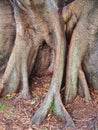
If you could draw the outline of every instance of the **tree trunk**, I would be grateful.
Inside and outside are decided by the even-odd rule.
[[[73,20],[76,15],[77,17],[77,19],[75,28],[72,34],[71,39],[69,50],[68,59],[67,67],[66,80],[66,90],[65,94],[66,102],[70,102],[76,97],[77,93],[77,84],[78,76],[82,78],[83,77],[78,75],[80,75],[79,70],[83,65],[82,64],[84,61],[83,57],[85,57],[85,56],[88,52],[92,54],[91,49],[94,45],[94,42],[96,45],[97,38],[96,33],[97,35],[98,21],[97,16],[98,12],[97,7],[96,9],[94,5],[96,4],[96,8],[98,5],[95,0],[90,2],[89,0],[86,1],[82,0],[79,1],[77,0],[68,6],[68,10],[70,11],[69,15],[72,15],[70,20],[67,22],[70,22],[71,24],[71,20]],[[89,98],[87,99],[85,100],[91,100],[91,97],[86,93],[88,95],[84,95]],[[95,20],[92,25],[92,19],[96,19],[95,18],[97,19]],[[81,8],[84,10],[82,10],[78,11],[80,7]],[[63,12],[67,11],[66,10],[66,8],[65,8]],[[66,16],[66,12],[64,17],[64,14],[63,15],[64,18]],[[74,25],[74,21],[72,26],[72,29]],[[73,31],[68,31],[68,33],[72,32]],[[68,19],[70,16],[67,15]],[[70,25],[68,23],[66,24]],[[71,13],[74,12],[73,14]],[[70,30],[69,28],[67,29]],[[67,26],[69,27],[71,26]],[[91,64],[93,64],[92,62]],[[82,81],[84,81],[83,79]],[[66,21],[66,18],[65,19]]]
[[[10,55],[14,44],[15,34],[15,21],[13,16],[14,14],[11,6],[8,2],[6,3],[5,4],[3,0],[1,0],[0,3],[0,71],[3,71],[5,68]]]
[[[65,128],[72,126],[76,130],[74,123],[71,118],[67,111],[64,107],[61,100],[60,94],[60,90],[62,86],[62,81],[65,77],[65,104],[73,101],[77,95],[77,91],[82,89],[83,94],[86,101],[91,101],[89,86],[93,87],[94,89],[98,89],[97,83],[98,81],[98,64],[96,64],[97,55],[98,33],[98,4],[97,0],[74,0],[76,1],[70,0],[65,1],[53,0],[30,0],[11,0],[7,1],[1,0],[0,3],[0,17],[2,17],[0,20],[0,72],[5,69],[4,73],[0,81],[0,91],[2,96],[10,93],[17,92],[20,86],[19,83],[21,82],[23,87],[20,96],[22,98],[30,98],[29,85],[29,78],[32,72],[41,76],[44,75],[52,74],[51,82],[49,90],[43,102],[40,107],[31,120],[33,124],[40,125],[40,124],[46,116],[51,106],[54,105],[54,113],[63,120],[68,122]],[[79,85],[77,84],[79,80]],[[65,71],[66,69],[66,75]]]

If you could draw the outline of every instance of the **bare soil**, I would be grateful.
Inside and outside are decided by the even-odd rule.
[[[47,117],[43,122],[42,125],[38,128],[35,126],[31,124],[30,120],[33,115],[34,115],[35,111],[39,108],[40,104],[43,100],[49,88],[50,78],[51,80],[50,76],[45,77],[45,76],[43,77],[36,77],[31,80],[31,84],[30,86],[32,98],[29,100],[17,99],[18,95],[19,97],[19,92],[18,94],[14,93],[10,95],[5,96],[7,97],[0,98],[0,130],[64,130],[64,126],[67,124],[64,122],[63,122],[54,115],[53,116],[51,109]],[[98,90],[94,91],[91,91],[91,96],[92,94],[93,101],[89,103],[87,103],[79,96],[77,96],[77,97],[72,104],[67,104],[69,105],[65,106],[68,111],[72,117],[76,125],[77,129],[78,130],[98,130]]]

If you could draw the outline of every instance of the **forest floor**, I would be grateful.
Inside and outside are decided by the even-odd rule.
[[[0,98],[0,130],[64,130],[65,123],[63,122],[54,115],[52,114],[51,109],[47,117],[43,122],[42,125],[38,128],[31,124],[30,120],[33,115],[38,108],[39,108],[40,104],[43,100],[48,90],[50,81],[50,77],[48,76],[46,77],[37,77],[33,78],[30,86],[31,91],[32,99],[28,100],[16,100],[19,94],[14,93],[10,95],[5,96],[7,97]],[[72,117],[74,122],[75,122],[77,129],[78,130],[98,130],[98,91],[92,91],[91,94],[93,101],[92,103],[86,103],[81,97],[77,96],[73,103],[67,105],[66,108]]]

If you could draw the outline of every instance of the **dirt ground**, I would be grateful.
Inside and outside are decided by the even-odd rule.
[[[30,120],[33,115],[38,108],[39,108],[40,104],[43,100],[47,92],[49,87],[50,77],[48,76],[46,77],[36,77],[32,79],[32,83],[30,86],[32,98],[29,100],[16,100],[19,94],[14,93],[3,98],[0,98],[0,130],[64,130],[65,122],[63,122],[54,115],[52,114],[51,109],[47,117],[43,122],[42,125],[38,128],[31,124]],[[93,91],[92,90],[91,95],[93,99],[93,102],[89,103],[84,102],[84,101],[81,97],[77,96],[77,97],[73,103],[66,106],[66,108],[72,117],[74,122],[75,122],[77,129],[78,130],[98,130],[98,91]]]

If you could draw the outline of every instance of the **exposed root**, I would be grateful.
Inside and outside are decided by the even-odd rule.
[[[79,54],[78,50],[78,46],[80,45],[75,45],[78,43],[75,43],[76,39],[74,38],[76,38],[76,34],[74,34],[78,32],[74,31],[73,33],[73,30],[75,26],[77,23],[77,18],[75,12],[75,4],[77,3],[73,2],[71,3],[67,6],[64,7],[62,12],[62,16],[64,21],[66,25],[65,31],[67,36],[67,39],[68,43],[71,41],[69,48],[67,63],[66,76],[66,83],[65,88],[66,90],[65,95],[66,103],[70,102],[76,97],[77,93],[77,78],[79,65],[81,60],[80,59],[81,55],[79,58],[78,52]],[[75,61],[76,60],[78,61]]]
[[[22,84],[23,87],[21,95],[23,98],[28,98],[30,93],[29,91],[29,87],[28,78],[29,77],[28,74],[27,62],[28,54],[26,58],[26,54],[23,58],[22,56],[22,69],[21,67],[22,73],[21,71],[22,75],[22,82],[23,86]],[[25,60],[24,58],[25,56]],[[29,55],[29,52],[28,53]]]
[[[73,130],[77,130],[76,129],[75,125],[71,117],[67,111],[62,103],[59,91],[57,88],[55,95],[54,96],[54,111],[55,115],[56,115],[64,121],[67,122],[66,127],[66,128],[70,128],[68,127],[75,129]]]
[[[54,2],[46,1],[46,6],[47,4],[49,14],[51,14],[50,17],[51,15],[50,19],[53,26],[52,26],[54,33],[54,37],[55,35],[54,39],[56,46],[56,56],[54,69],[52,78],[51,83],[51,85],[47,95],[44,101],[41,105],[41,106],[38,110],[33,117],[31,121],[32,121],[33,124],[40,125],[41,123],[48,113],[49,110],[53,102],[55,109],[55,111],[56,115],[61,117],[65,122],[66,119],[69,123],[68,119],[65,118],[69,115],[68,114],[66,111],[64,111],[64,107],[61,102],[61,101],[60,97],[57,97],[58,95],[61,96],[58,94],[61,87],[63,75],[64,65],[64,61],[66,45],[65,45],[66,43],[64,35],[64,30],[62,30],[61,23],[59,16],[57,12],[58,12],[58,9]],[[60,111],[61,112],[59,116],[58,111]],[[67,115],[66,117],[66,112],[67,114]],[[58,101],[59,99],[60,101]],[[64,117],[63,115],[64,113]]]
[[[79,78],[81,86],[83,90],[85,101],[88,102],[92,100],[91,95],[90,97],[89,87],[88,87],[86,79],[83,71],[82,69],[83,68],[79,69]]]
[[[74,130],[76,129],[75,125],[71,117],[67,111],[64,107],[61,100],[59,90],[59,88],[55,86],[58,86],[58,83],[54,82],[54,86],[51,86],[51,87],[48,92],[46,98],[45,97],[43,104],[42,102],[41,106],[37,111],[31,120],[32,123],[38,126],[39,126],[44,119],[47,115],[49,110],[51,107],[52,104],[54,106],[53,109],[54,107],[53,111],[56,116],[57,114],[57,117],[61,119],[66,122],[67,122],[66,127],[66,128],[71,127],[69,128],[74,128]]]
[[[93,12],[93,17],[91,11],[93,8],[90,3],[91,2],[86,1],[82,1],[76,0],[67,6],[63,8],[62,15],[63,19],[66,24],[66,35],[68,35],[68,42],[70,42],[68,56],[67,68],[66,79],[66,86],[65,84],[66,90],[65,95],[66,103],[72,102],[76,96],[77,94],[77,84],[78,74],[80,75],[81,81],[83,86],[87,86],[85,87],[83,87],[84,94],[87,101],[91,100],[90,93],[89,95],[89,90],[87,85],[84,73],[81,72],[81,69],[79,73],[79,69],[81,65],[81,63],[88,47],[91,47],[95,38],[94,38],[97,32],[97,28],[91,25],[95,25],[93,24],[95,23],[91,24],[89,21],[93,18],[94,14]],[[88,31],[92,30],[93,30],[93,33],[91,32]],[[85,9],[83,10],[82,11],[82,6]],[[91,36],[92,38],[90,39],[89,37]],[[95,22],[96,25],[98,23],[96,22]],[[89,17],[88,15],[89,13]],[[86,92],[87,90],[87,94]],[[91,29],[88,29],[89,28]],[[93,35],[90,35],[91,34]]]
[[[1,80],[1,82],[0,84],[3,89],[3,95],[7,95],[5,94],[16,92],[21,78],[22,86],[23,84],[23,89],[21,95],[21,97],[25,98],[28,97],[29,93],[29,88],[28,79],[34,65],[39,48],[39,47],[43,42],[45,39],[48,45],[51,40],[50,35],[49,36],[48,24],[40,17],[39,13],[35,11],[35,12],[30,8],[28,4],[25,7],[25,9],[22,8],[23,4],[27,4],[24,2],[24,3],[20,5],[19,2],[19,1],[14,0],[13,2],[11,1],[14,6],[14,13],[16,24],[16,35],[15,44],[11,55],[6,69],[4,74]],[[27,26],[31,25],[27,31]],[[24,22],[25,20],[25,24]],[[35,31],[34,29],[35,27]]]
[[[13,16],[13,11],[11,6],[9,0],[7,0],[7,3],[5,3],[5,0],[0,0],[0,72],[2,71],[3,73],[6,67],[7,63],[7,62],[12,51],[14,41],[15,37],[15,22]]]
[[[81,16],[81,19],[77,24],[76,28],[75,28],[73,33],[72,36],[70,45],[69,50],[68,59],[67,66],[66,81],[66,91],[65,93],[66,103],[71,102],[73,101],[77,94],[77,85],[78,77],[79,69],[81,65],[82,60],[87,48],[87,39],[84,39],[84,37],[88,37],[88,33],[86,30],[84,34],[82,31],[83,30],[85,30],[86,26],[85,28],[86,24],[85,23],[86,21],[85,20],[83,21],[81,20],[86,18],[83,18],[87,16],[83,16],[82,18]],[[81,26],[84,25],[85,25],[85,26]],[[81,44],[80,42],[81,40]]]
[[[76,97],[77,93],[77,84],[78,72],[80,64],[80,58],[78,52],[79,54],[78,49],[78,48],[75,44],[75,36],[76,38],[75,34],[75,32],[72,37],[72,39],[70,45],[68,59],[67,68],[66,79],[66,83],[65,87],[66,85],[66,90],[65,95],[66,103],[72,102],[72,100]]]
[[[32,119],[31,120],[32,123],[38,126],[39,126],[44,119],[47,115],[53,101],[53,91],[50,90],[52,89],[50,89],[47,94],[47,95],[44,100],[40,107],[36,112]]]
[[[4,87],[3,94],[4,95],[8,93],[16,92],[17,88],[18,90],[18,85],[20,81],[21,69],[22,66],[20,65],[22,65],[21,56],[23,59],[23,55],[25,60],[27,58],[24,55],[25,51],[24,53],[24,50],[26,46],[25,40],[23,40],[23,38],[22,34],[24,31],[24,26],[22,24],[22,20],[20,15],[19,12],[18,8],[15,5],[14,9],[14,13],[16,22],[16,28],[17,26],[16,30],[17,34],[16,33],[16,38],[14,47],[9,60],[7,67],[3,76],[1,80],[2,86]],[[6,90],[5,88],[6,86]]]

